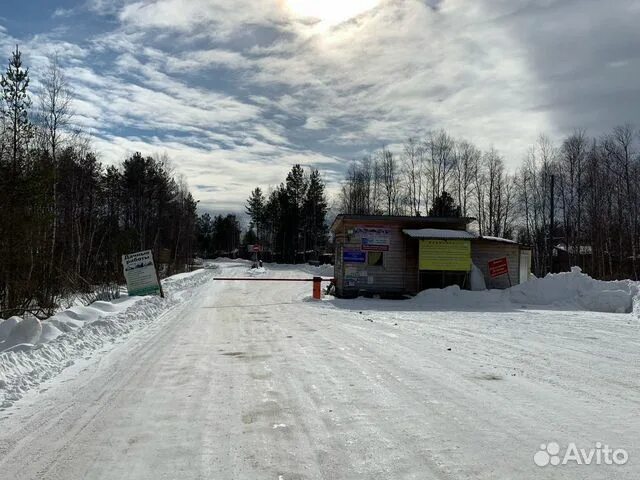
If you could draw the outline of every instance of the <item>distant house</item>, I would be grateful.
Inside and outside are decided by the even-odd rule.
[[[591,265],[592,259],[592,249],[591,245],[581,245],[575,246],[571,245],[567,246],[565,242],[560,242],[553,248],[553,272],[562,272],[569,271],[572,266],[576,265],[587,268]]]
[[[390,296],[412,295],[429,288],[440,288],[452,285],[468,288],[473,264],[483,273],[488,288],[504,288],[528,280],[531,264],[531,250],[511,240],[491,237],[480,237],[467,229],[473,218],[354,215],[339,215],[330,228],[335,238],[335,274],[337,295],[344,297],[363,295],[375,295]]]

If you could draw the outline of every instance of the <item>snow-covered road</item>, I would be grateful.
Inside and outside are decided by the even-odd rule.
[[[370,300],[310,302],[311,284],[279,283],[207,282],[157,325],[146,328],[105,354],[77,364],[0,413],[0,479],[182,479],[540,479],[640,479],[640,342],[638,320],[633,314],[503,309],[495,311],[424,311],[411,302]],[[556,441],[563,449],[572,441],[581,449],[596,448],[596,442],[627,450],[627,465],[580,465],[536,466],[533,459],[542,444]],[[266,272],[266,276],[309,277],[299,269],[280,267]],[[224,275],[246,275],[246,263],[223,263]]]

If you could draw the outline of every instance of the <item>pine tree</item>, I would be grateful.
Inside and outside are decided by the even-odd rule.
[[[0,258],[4,259],[0,268],[0,303],[16,306],[27,296],[26,292],[36,288],[37,265],[40,239],[42,235],[39,230],[42,213],[39,188],[41,184],[39,176],[27,171],[27,152],[32,130],[29,121],[29,110],[31,103],[28,93],[29,73],[22,65],[21,54],[17,45],[5,73],[0,76],[1,123],[3,127],[0,166]]]
[[[12,174],[14,178],[18,175],[20,164],[23,160],[26,149],[32,130],[28,115],[31,103],[28,93],[29,79],[29,68],[23,68],[21,53],[17,45],[13,53],[6,71],[0,78],[0,85],[3,103],[2,114],[6,127],[6,131],[9,136]]]

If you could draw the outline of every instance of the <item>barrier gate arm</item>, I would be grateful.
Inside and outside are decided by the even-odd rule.
[[[321,286],[323,282],[335,283],[335,279],[333,278],[316,277],[303,279],[299,278],[294,279],[280,278],[265,278],[243,277],[217,277],[211,280],[214,281],[251,281],[274,282],[313,282],[313,298],[317,300],[321,300]]]

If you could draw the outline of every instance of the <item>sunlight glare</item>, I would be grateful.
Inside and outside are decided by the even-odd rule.
[[[286,3],[289,10],[294,16],[298,17],[311,18],[316,19],[323,23],[333,26],[342,23],[375,7],[381,0],[287,0]]]

